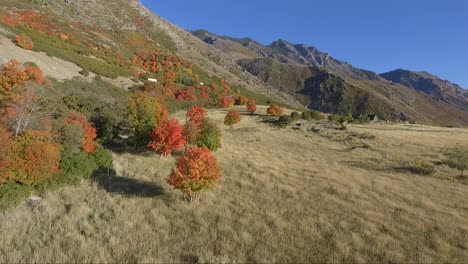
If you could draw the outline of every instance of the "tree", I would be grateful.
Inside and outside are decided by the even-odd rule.
[[[60,172],[61,146],[53,141],[53,137],[49,131],[29,130],[16,139],[16,145],[11,150],[15,157],[15,163],[12,169],[12,180],[23,184],[34,185],[44,180],[52,177],[56,175]]]
[[[27,36],[25,35],[18,35],[20,36],[16,36],[15,40],[17,45],[22,48],[24,49],[31,50],[33,49],[34,45],[33,41]]]
[[[236,104],[239,105],[246,105],[248,103],[249,99],[245,96],[239,95],[239,96],[236,101]]]
[[[148,132],[159,125],[159,123],[167,119],[168,113],[164,100],[160,97],[154,96],[144,92],[137,92],[131,96],[127,104],[128,117],[132,125],[135,130],[135,147],[142,146],[146,146],[150,140]]]
[[[84,115],[78,114],[74,112],[72,112],[69,117],[65,122],[66,126],[75,123],[80,124],[82,128],[83,132],[83,136],[81,148],[87,153],[89,154],[93,153],[96,149],[97,148],[97,144],[94,140],[97,136],[97,134],[96,129],[92,126]]]
[[[460,177],[463,177],[464,171],[468,169],[468,148],[460,146],[455,146],[455,147],[445,150],[445,154],[447,158],[445,162],[447,165],[460,171],[461,172]]]
[[[186,143],[188,142],[183,134],[183,128],[175,118],[171,120],[163,121],[158,127],[152,130],[149,134],[152,140],[148,145],[148,147],[152,148],[161,154],[161,156],[164,155],[171,154],[172,149],[182,150]]]
[[[235,102],[234,98],[226,96],[223,96],[222,100],[221,98],[221,104],[222,108],[228,108],[234,105],[235,103]]]
[[[1,186],[4,182],[12,177],[12,168],[15,163],[14,155],[13,146],[15,146],[15,142],[13,139],[13,134],[0,124],[0,181]]]
[[[226,115],[224,120],[224,124],[230,126],[231,130],[232,129],[234,124],[238,123],[241,121],[241,117],[239,111],[234,110],[230,110]]]
[[[283,115],[284,111],[281,107],[275,104],[272,104],[267,110],[267,114],[274,116],[279,116]]]
[[[188,111],[186,116],[187,120],[187,121],[200,122],[204,119],[207,114],[207,111],[202,107],[193,107]]]
[[[251,113],[249,114],[252,114],[256,112],[256,102],[253,100],[249,100],[247,103],[247,111]]]
[[[187,197],[189,201],[192,201],[193,193],[199,192],[213,187],[220,179],[220,168],[217,161],[207,147],[203,146],[204,147],[193,147],[187,150],[185,154],[177,159],[176,167],[175,167],[167,180],[168,183],[176,189],[181,190],[185,197]]]
[[[290,116],[292,119],[292,120],[296,121],[300,119],[301,117],[301,116],[298,112],[294,111],[295,112],[292,112]]]
[[[276,124],[282,128],[284,128],[290,125],[291,125],[291,124],[293,120],[290,116],[286,115],[281,115],[283,116],[280,116],[277,122],[278,123]]]
[[[209,119],[205,117],[202,121],[199,135],[197,139],[196,140],[196,145],[200,147],[205,146],[212,151],[216,151],[217,149],[221,147],[221,131],[216,124]]]

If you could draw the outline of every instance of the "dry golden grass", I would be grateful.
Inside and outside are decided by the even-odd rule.
[[[174,158],[148,153],[143,155],[125,154],[114,154],[115,174],[101,175],[97,180],[51,192],[41,202],[26,202],[0,216],[0,262],[269,262],[468,262],[468,181],[456,178],[457,172],[438,164],[435,175],[421,176],[410,174],[402,165],[417,158],[433,162],[440,161],[440,147],[458,144],[468,145],[468,130],[405,125],[380,125],[350,126],[348,131],[337,132],[315,125],[321,132],[276,128],[261,122],[261,117],[244,115],[242,121],[231,130],[223,125],[222,148],[215,153],[223,168],[223,177],[219,186],[203,194],[192,203],[183,202],[180,192],[174,190],[164,182],[174,163]],[[210,111],[210,116],[221,125],[225,111]],[[183,119],[184,113],[178,113],[177,117]],[[262,114],[266,107],[259,107]]]

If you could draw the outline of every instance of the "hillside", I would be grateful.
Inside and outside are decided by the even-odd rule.
[[[388,80],[425,93],[430,95],[439,100],[456,105],[464,109],[468,109],[468,92],[458,85],[451,83],[447,80],[443,80],[436,76],[425,72],[418,72],[399,69],[385,73],[379,75]]]
[[[203,30],[192,31],[195,36],[224,52],[235,60],[244,69],[270,85],[293,96],[309,108],[328,112],[341,113],[351,112],[356,116],[363,114],[376,114],[386,120],[408,120],[422,123],[440,125],[468,125],[468,110],[464,107],[460,107],[460,98],[453,100],[442,100],[428,96],[422,92],[405,86],[405,83],[391,82],[372,72],[354,67],[350,64],[338,60],[310,46],[302,44],[293,44],[283,40],[276,41],[266,46],[248,38],[239,39],[223,36],[219,36]],[[317,72],[324,73],[317,76]],[[329,77],[323,78],[324,74]]]
[[[112,79],[132,76],[129,66],[121,62],[132,58],[131,54],[141,50],[171,55],[175,55],[197,65],[203,73],[225,79],[228,82],[283,101],[291,105],[297,105],[291,96],[283,94],[263,83],[253,76],[245,72],[234,62],[228,58],[222,53],[194,37],[188,32],[171,24],[157,16],[142,5],[139,1],[127,0],[112,1],[110,4],[105,1],[82,0],[78,1],[47,0],[37,1],[30,0],[24,1],[4,0],[0,12],[7,12],[18,9],[39,11],[54,18],[51,22],[58,24],[67,35],[72,35],[70,41],[81,42],[82,47],[77,48],[67,44],[64,48],[62,44],[53,39],[46,39],[36,32],[25,31],[36,43],[34,51],[42,52],[71,62],[93,73]],[[19,32],[10,25],[0,23],[0,33],[11,39]],[[2,54],[3,59],[13,58],[15,54]],[[86,50],[93,46],[94,51]],[[123,81],[118,79],[114,84]],[[210,82],[205,78],[202,82]],[[128,87],[132,84],[126,81]],[[111,51],[119,51],[117,54]]]
[[[378,125],[350,126],[348,131],[339,131],[319,123],[308,124],[303,130],[277,129],[262,121],[265,117],[261,114],[252,116],[243,112],[242,121],[233,129],[222,126],[222,148],[215,153],[223,168],[223,177],[219,186],[208,192],[202,193],[198,200],[188,204],[180,198],[181,194],[167,185],[166,179],[174,162],[174,157],[164,157],[148,152],[138,154],[127,152],[114,154],[114,171],[96,176],[93,181],[41,194],[42,200],[36,201],[30,200],[0,216],[0,262],[240,262],[285,263],[324,262],[416,262],[420,263],[447,262],[463,262],[467,259],[468,213],[466,202],[468,198],[467,180],[454,178],[456,172],[444,166],[438,166],[434,175],[424,176],[411,173],[406,165],[418,159],[436,162],[441,159],[440,148],[458,143],[468,145],[467,130],[407,125]],[[226,110],[211,110],[208,115],[218,123],[222,122]],[[185,120],[185,112],[173,115],[181,120]],[[259,107],[259,113],[264,113],[267,107]]]

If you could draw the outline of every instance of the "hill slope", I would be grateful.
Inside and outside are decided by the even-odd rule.
[[[468,92],[458,85],[451,83],[447,80],[443,80],[436,76],[425,72],[418,72],[400,69],[399,69],[385,73],[379,75],[388,80],[425,93],[430,95],[437,99],[460,106],[461,108],[468,109]]]

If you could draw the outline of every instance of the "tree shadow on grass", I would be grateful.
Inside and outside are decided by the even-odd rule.
[[[140,197],[149,198],[156,197],[164,195],[164,189],[160,186],[154,183],[146,181],[124,177],[116,175],[114,169],[109,171],[101,172],[94,175],[93,179],[99,186],[105,190],[110,193],[115,193],[127,196],[136,197]]]

